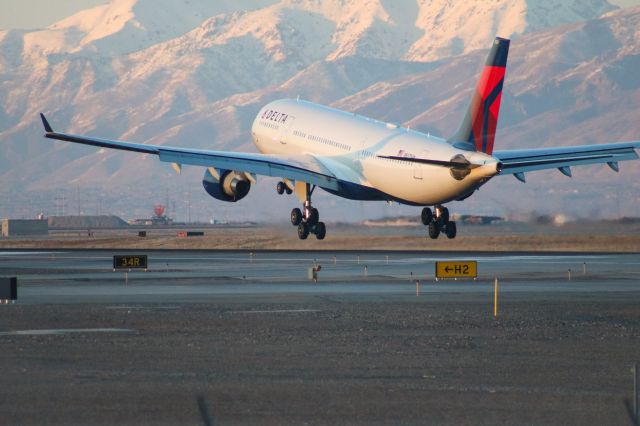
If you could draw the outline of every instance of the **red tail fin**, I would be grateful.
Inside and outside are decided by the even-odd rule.
[[[476,150],[489,154],[493,152],[494,142],[500,108],[501,96],[506,68],[510,40],[496,37],[494,43],[474,92],[471,102],[464,119],[458,131],[448,140],[453,143],[464,142],[472,144]]]

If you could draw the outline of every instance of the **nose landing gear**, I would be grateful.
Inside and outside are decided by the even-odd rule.
[[[421,215],[421,219],[423,224],[428,227],[428,234],[431,239],[437,239],[442,231],[449,239],[455,238],[457,234],[457,229],[455,221],[449,221],[449,212],[447,208],[440,205],[434,206],[434,211],[427,207],[423,208]]]
[[[319,211],[311,205],[311,196],[316,186],[311,187],[310,184],[306,184],[306,198],[302,211],[298,208],[294,208],[291,212],[291,221],[292,225],[297,226],[298,237],[303,240],[307,238],[310,233],[315,235],[318,240],[324,239],[326,235],[326,228],[324,223],[319,221]]]

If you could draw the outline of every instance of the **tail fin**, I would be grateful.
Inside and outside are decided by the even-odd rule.
[[[468,109],[458,131],[449,139],[449,143],[469,143],[473,145],[476,151],[480,151],[488,154],[492,154],[497,125],[506,66],[510,40],[496,37],[482,73],[478,82]]]

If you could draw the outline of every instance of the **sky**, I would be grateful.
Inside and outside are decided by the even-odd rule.
[[[78,11],[92,7],[101,4],[107,3],[107,0],[0,0],[0,29],[32,29],[45,27]],[[613,4],[624,7],[640,5],[640,0],[608,0]]]
[[[71,15],[78,11],[109,2],[105,0],[0,0],[0,29],[13,29],[17,28],[26,29],[42,28]]]

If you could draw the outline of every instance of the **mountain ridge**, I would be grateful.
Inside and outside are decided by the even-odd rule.
[[[114,187],[128,188],[133,181],[146,195],[146,201],[127,191],[123,195],[135,209],[157,196],[157,183],[172,191],[184,184],[198,191],[201,171],[194,167],[179,178],[172,177],[169,169],[154,158],[92,149],[42,140],[38,112],[45,111],[56,129],[141,142],[218,149],[253,150],[249,133],[250,122],[260,105],[277,98],[297,96],[389,121],[398,121],[427,132],[446,135],[455,129],[467,104],[489,43],[475,47],[471,38],[455,56],[445,49],[426,62],[427,44],[419,55],[410,49],[419,34],[409,28],[392,34],[393,23],[413,20],[398,3],[370,0],[366,10],[349,10],[338,18],[335,9],[308,1],[221,2],[213,6],[201,0],[179,29],[139,39],[118,49],[103,46],[111,35],[72,43],[65,49],[40,49],[33,32],[16,31],[0,34],[0,142],[4,148],[0,161],[0,183],[6,192],[27,191],[40,194],[50,210],[54,193],[73,184],[102,191]],[[595,143],[638,138],[637,88],[638,42],[634,29],[639,23],[640,8],[616,10],[603,1],[588,1],[580,16],[558,13],[559,17],[605,16],[530,33],[520,24],[521,33],[514,33],[497,140],[499,148]],[[141,14],[148,2],[126,0],[109,3],[133,10],[126,20],[132,28],[150,18],[136,18],[136,4]],[[53,25],[46,31],[65,32],[74,27],[77,16]],[[466,204],[477,209],[497,208],[489,201]],[[221,207],[200,193],[206,210]],[[611,179],[598,168],[589,179]],[[266,194],[257,196],[266,204],[273,202],[269,186]],[[638,178],[638,173],[623,166],[624,177]],[[447,16],[447,2],[431,2],[441,8],[442,16]],[[350,20],[362,23],[345,36]],[[495,17],[507,16],[499,12],[506,2],[497,2]],[[421,19],[420,8],[427,3],[418,1],[415,22]],[[552,185],[571,186],[552,177]],[[485,2],[467,2],[472,10]],[[555,1],[537,3],[551,8]],[[379,46],[380,36],[390,42]],[[449,41],[443,47],[456,39],[454,30]],[[19,60],[13,54],[22,48]],[[275,21],[265,24],[265,16]],[[2,211],[13,211],[5,204]]]

